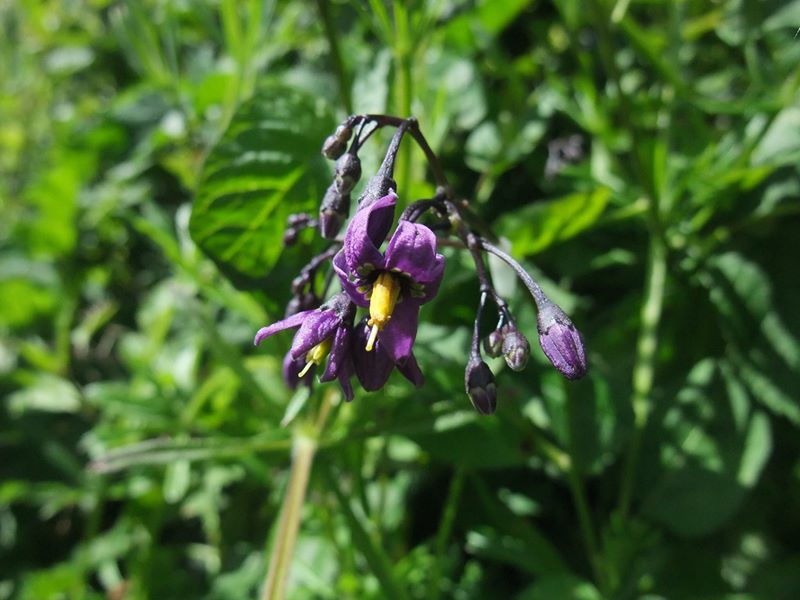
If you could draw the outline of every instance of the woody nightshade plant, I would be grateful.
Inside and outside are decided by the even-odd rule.
[[[289,384],[312,381],[311,374],[328,359],[319,381],[338,379],[348,399],[354,397],[349,378],[354,374],[366,392],[381,389],[395,368],[417,387],[425,380],[413,353],[421,307],[437,295],[444,273],[445,259],[438,251],[440,238],[449,237],[469,252],[481,288],[465,372],[465,390],[477,412],[491,415],[497,408],[497,388],[494,375],[482,356],[482,347],[491,356],[503,356],[510,370],[524,370],[531,350],[526,334],[518,328],[510,306],[494,287],[485,262],[485,253],[493,254],[510,265],[531,294],[538,310],[538,337],[544,354],[565,377],[576,380],[588,371],[582,338],[569,317],[545,295],[536,281],[516,260],[493,244],[491,231],[473,214],[467,201],[457,199],[433,150],[429,147],[416,119],[367,114],[349,116],[323,144],[323,155],[336,161],[333,180],[322,200],[318,219],[294,214],[287,230],[286,240],[294,241],[300,228],[318,226],[323,237],[330,240],[330,247],[312,259],[293,282],[293,295],[286,319],[258,330],[256,343],[283,329],[299,327],[284,365]],[[410,135],[423,151],[438,186],[434,197],[409,203],[395,225],[395,212],[400,196],[393,174],[398,151],[405,135]],[[351,193],[361,175],[360,151],[375,132],[384,127],[396,127],[379,169],[367,180],[342,239],[337,237],[351,212]],[[499,314],[497,325],[481,345],[483,315],[492,303]],[[320,306],[335,281],[342,290]],[[320,292],[318,273],[331,263]]]

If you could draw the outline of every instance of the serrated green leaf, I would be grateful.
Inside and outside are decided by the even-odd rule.
[[[277,85],[266,85],[239,109],[222,138],[209,155],[202,171],[189,227],[192,238],[224,271],[248,278],[260,278],[269,273],[283,250],[282,235],[289,213],[313,210],[320,200],[330,180],[330,171],[319,151],[322,142],[333,128],[332,119],[320,102],[300,91]]]

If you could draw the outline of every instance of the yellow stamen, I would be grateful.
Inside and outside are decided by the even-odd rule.
[[[400,293],[401,286],[397,277],[388,272],[382,272],[373,283],[369,309],[370,313],[370,318],[367,323],[372,329],[369,336],[366,347],[366,351],[372,351],[379,331],[383,329],[390,319],[393,312]]]
[[[313,365],[319,365],[329,353],[332,343],[331,337],[329,337],[324,340],[309,350],[306,355],[306,364],[298,375],[298,378],[302,378],[310,370]]]
[[[366,351],[372,351],[379,331],[379,326],[376,324],[372,326],[366,346]]]

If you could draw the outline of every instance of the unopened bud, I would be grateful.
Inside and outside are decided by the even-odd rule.
[[[330,160],[335,160],[342,156],[346,149],[346,143],[338,140],[335,136],[331,135],[326,138],[322,147],[322,153],[324,157]]]
[[[349,193],[345,194],[340,193],[335,182],[328,187],[320,206],[319,223],[320,232],[323,238],[328,239],[335,239],[349,214],[350,206],[350,197]]]
[[[336,161],[335,175],[335,179],[338,190],[340,194],[348,194],[353,188],[360,178],[362,173],[361,162],[358,156],[350,152],[346,152]]]
[[[289,227],[284,231],[283,242],[284,246],[291,246],[295,244],[297,240],[298,236],[298,231],[293,227]]]
[[[487,355],[496,358],[502,354],[503,341],[505,333],[504,328],[493,330],[484,340],[484,349]]]
[[[537,319],[539,338],[542,349],[552,364],[568,379],[578,379],[585,375],[587,368],[584,346],[580,334],[571,321],[561,308],[551,302],[541,303]]]
[[[468,362],[465,373],[465,388],[472,404],[477,411],[484,415],[489,415],[494,413],[496,409],[496,387],[493,374],[487,364],[478,357],[474,355]]]
[[[526,337],[517,329],[513,326],[508,329],[503,339],[502,346],[502,353],[509,368],[515,371],[520,371],[524,369],[527,363],[530,352],[530,346]]]
[[[352,135],[352,128],[344,124],[338,126],[334,133],[326,138],[322,148],[322,153],[327,159],[336,160],[344,154],[348,142]]]

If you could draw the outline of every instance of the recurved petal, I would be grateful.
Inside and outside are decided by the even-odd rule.
[[[357,306],[367,307],[370,305],[366,295],[368,282],[365,279],[359,276],[354,272],[349,272],[346,262],[344,251],[341,251],[334,256],[333,263],[334,269],[341,283],[342,287],[352,300]]]
[[[351,332],[349,327],[341,326],[336,329],[331,350],[328,359],[326,367],[320,378],[321,382],[330,381],[337,377],[340,373],[348,371],[348,362],[352,360],[350,352],[351,348]]]
[[[363,388],[368,391],[375,391],[382,388],[388,379],[394,366],[393,362],[383,349],[379,339],[372,351],[368,352],[365,349],[369,332],[365,321],[361,321],[355,328],[352,350],[353,362],[355,373]]]
[[[293,359],[290,352],[287,352],[283,359],[282,368],[282,372],[283,378],[287,386],[291,389],[295,390],[301,381],[299,374],[306,364],[302,359]],[[311,385],[313,371],[317,368],[314,365],[301,380],[309,385]]]
[[[351,373],[342,371],[338,375],[338,379],[346,400],[348,402],[352,401],[354,394],[352,386],[350,381],[350,377]]]
[[[433,289],[434,294],[442,278],[444,266],[444,257],[436,253],[437,243],[435,234],[426,226],[406,221],[400,221],[387,247],[384,262],[384,268],[407,274],[416,283]],[[432,296],[426,289],[426,295]]]
[[[302,357],[315,346],[333,334],[334,331],[340,322],[338,315],[332,310],[317,310],[307,317],[302,323],[294,339],[291,350],[292,356],[297,359]]]
[[[417,387],[421,387],[424,383],[424,376],[420,369],[415,357],[412,353],[404,364],[396,364],[397,368],[400,372],[402,374]]]
[[[360,269],[369,268],[381,268],[383,264],[383,257],[379,249],[392,225],[397,196],[391,191],[387,196],[382,197],[374,203],[358,211],[352,219],[346,231],[343,244],[344,254],[348,271],[356,272]]]
[[[302,311],[290,316],[287,318],[262,328],[258,330],[254,340],[254,344],[257,345],[266,338],[280,331],[290,328],[299,326],[304,322],[307,317],[315,311],[311,310]]]
[[[384,350],[391,360],[397,363],[402,363],[410,358],[417,331],[419,311],[419,303],[414,298],[404,297],[396,306],[389,322],[383,330],[378,334],[378,338]]]

